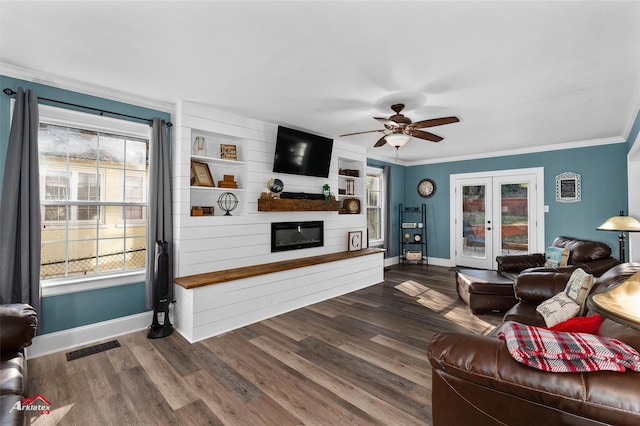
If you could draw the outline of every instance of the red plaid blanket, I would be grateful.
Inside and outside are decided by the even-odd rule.
[[[640,355],[636,350],[617,339],[603,337],[585,333],[557,332],[546,329],[521,324],[516,322],[508,321],[503,324],[497,334],[499,338],[504,340],[511,355],[515,360],[524,364],[541,370],[553,372],[587,372],[604,370],[615,371],[623,371],[627,368],[636,371],[640,371]]]

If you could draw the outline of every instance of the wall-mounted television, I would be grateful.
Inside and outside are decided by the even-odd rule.
[[[328,138],[281,126],[278,127],[274,159],[273,172],[320,177],[328,177],[332,153],[333,139]]]

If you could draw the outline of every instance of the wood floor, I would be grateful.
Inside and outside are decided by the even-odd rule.
[[[165,339],[148,340],[144,331],[118,337],[121,347],[70,361],[63,352],[29,360],[30,393],[43,395],[52,405],[50,414],[33,416],[31,424],[124,425],[142,424],[219,425],[419,425],[431,425],[431,371],[425,353],[430,338],[440,331],[487,334],[502,320],[500,315],[474,316],[456,295],[453,272],[443,267],[409,265],[389,268],[384,283],[304,308],[191,345],[176,333]]]

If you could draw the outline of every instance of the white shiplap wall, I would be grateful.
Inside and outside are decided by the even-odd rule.
[[[176,107],[174,142],[172,149],[174,201],[174,260],[176,276],[183,276],[338,252],[347,251],[347,235],[349,231],[360,230],[366,235],[366,217],[364,213],[355,215],[340,215],[336,212],[257,212],[257,201],[263,191],[269,178],[276,177],[283,180],[286,191],[321,193],[323,184],[328,183],[335,194],[338,190],[338,158],[361,161],[364,169],[366,162],[366,151],[356,146],[335,141],[333,151],[329,179],[272,173],[277,126],[190,102],[180,102]],[[383,254],[377,254],[275,273],[188,290],[175,285],[176,302],[174,319],[176,328],[187,340],[192,342],[246,325],[297,308],[383,281]],[[239,214],[231,217],[190,217],[190,156],[193,132],[216,136],[239,145],[240,159],[247,164],[245,190],[238,195],[245,199],[240,203]],[[324,247],[271,253],[270,236],[272,222],[318,220],[324,221]]]
[[[257,212],[257,201],[261,193],[266,190],[266,181],[272,177],[277,177],[284,181],[285,191],[321,193],[323,184],[328,183],[336,194],[338,187],[338,157],[360,160],[366,165],[366,151],[356,146],[335,140],[329,179],[272,173],[277,125],[243,117],[203,105],[183,101],[178,104],[174,129],[173,162],[175,265],[175,276],[182,276],[290,259],[343,251],[347,250],[347,231],[361,230],[366,234],[366,214],[352,215],[339,215],[335,212]],[[190,217],[190,155],[192,140],[191,136],[192,130],[222,135],[237,142],[248,167],[246,189],[239,197],[246,197],[247,202],[239,216],[225,217]],[[323,220],[325,229],[325,245],[322,247],[275,253],[270,252],[270,224],[275,221]]]

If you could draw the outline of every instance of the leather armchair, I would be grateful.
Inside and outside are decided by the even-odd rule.
[[[499,273],[514,280],[521,273],[525,271],[529,272],[535,271],[565,272],[570,273],[578,268],[582,268],[586,272],[595,276],[601,275],[620,262],[611,256],[611,249],[607,244],[600,242],[584,240],[561,236],[556,238],[553,242],[551,246],[562,248],[569,248],[570,252],[567,267],[545,268],[545,254],[509,255],[497,256],[496,259]]]
[[[434,336],[429,345],[428,358],[432,366],[432,404],[434,425],[471,424],[475,425],[526,424],[543,419],[544,424],[600,425],[604,424],[631,425],[640,424],[640,380],[636,372],[550,373],[528,367],[515,361],[508,352],[505,342],[493,336],[472,335],[455,333],[444,333]],[[563,290],[570,273],[539,272],[521,275],[516,282],[516,293],[522,301],[505,315],[505,320],[519,319],[523,323],[535,325],[543,320],[534,309],[539,302]],[[596,280],[591,292],[601,292],[621,283],[640,270],[640,263],[628,263],[616,266]],[[640,352],[640,331],[606,319],[599,328],[598,335],[620,339]]]
[[[27,385],[28,381],[27,372],[27,361],[24,355],[24,348],[31,345],[37,326],[37,315],[35,311],[30,305],[22,304],[0,305],[0,425],[17,425],[26,424],[28,417],[24,411],[15,410],[11,411],[16,402],[20,402],[28,396]]]

